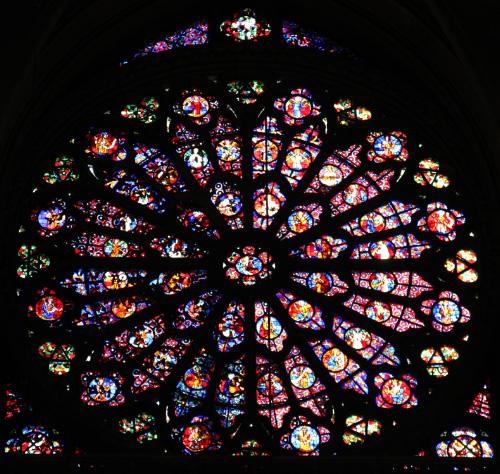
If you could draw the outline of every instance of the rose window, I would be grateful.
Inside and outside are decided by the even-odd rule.
[[[468,285],[477,279],[475,252],[458,248],[471,232],[459,201],[448,199],[448,186],[454,178],[436,174],[440,165],[409,131],[401,131],[376,108],[352,107],[352,102],[334,91],[281,81],[233,78],[228,84],[200,80],[189,89],[175,86],[142,99],[141,106],[122,104],[75,134],[55,162],[66,166],[71,185],[58,175],[42,178],[25,225],[27,243],[19,251],[19,273],[30,301],[28,319],[42,356],[50,359],[51,372],[70,381],[62,395],[116,432],[133,434],[139,441],[173,453],[239,452],[242,446],[256,446],[264,452],[307,455],[331,454],[370,442],[432,404],[441,389],[438,383],[452,373],[458,357],[467,357],[467,329],[475,315]],[[223,24],[221,30],[237,41],[250,41],[268,32],[245,13]],[[422,192],[427,182],[433,191]]]

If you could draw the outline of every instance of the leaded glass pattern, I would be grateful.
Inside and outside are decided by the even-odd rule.
[[[468,357],[464,338],[475,313],[471,287],[449,270],[447,260],[465,247],[470,223],[459,201],[447,198],[447,186],[436,187],[429,197],[421,195],[422,182],[415,179],[426,156],[410,132],[376,122],[378,112],[371,104],[369,121],[362,114],[346,126],[338,117],[338,94],[306,83],[290,84],[268,79],[256,98],[265,110],[252,109],[248,91],[200,79],[199,83],[145,96],[141,101],[125,100],[75,138],[71,160],[63,163],[74,182],[69,193],[61,178],[40,177],[40,199],[27,215],[19,276],[29,298],[28,323],[34,332],[50,329],[56,337],[41,342],[37,348],[58,375],[73,381],[67,396],[97,418],[103,414],[113,420],[117,433],[153,449],[185,454],[240,453],[249,441],[268,452],[297,455],[331,455],[371,441],[387,429],[388,412],[396,421],[434,401],[427,387],[454,373],[457,358]],[[66,336],[80,330],[85,344]],[[236,77],[229,84],[251,84],[249,79]],[[67,263],[54,265],[60,253]]]

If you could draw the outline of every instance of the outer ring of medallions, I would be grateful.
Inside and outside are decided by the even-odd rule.
[[[243,297],[256,297],[261,298],[267,295],[276,293],[290,276],[290,269],[287,254],[283,251],[281,243],[275,236],[271,237],[269,232],[256,229],[249,230],[239,230],[231,232],[229,236],[225,237],[214,243],[211,249],[211,255],[209,272],[213,274],[214,280],[221,291],[229,296],[233,295]],[[242,249],[247,246],[252,246],[269,254],[272,258],[271,264],[275,264],[270,277],[263,280],[259,280],[253,285],[246,286],[239,280],[232,280],[225,274],[228,267],[227,258],[237,248]]]

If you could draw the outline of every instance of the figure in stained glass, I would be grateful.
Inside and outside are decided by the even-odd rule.
[[[381,372],[375,378],[375,386],[380,389],[380,393],[377,396],[375,401],[377,405],[382,408],[391,408],[399,406],[406,409],[412,408],[418,404],[417,399],[412,390],[417,386],[417,380],[412,376],[408,374],[404,374],[400,376],[395,377],[389,373]]]
[[[428,215],[420,219],[417,224],[420,230],[434,233],[437,238],[443,241],[455,240],[457,233],[455,227],[464,224],[465,218],[463,214],[457,210],[449,209],[447,205],[439,202],[429,203],[427,207]]]
[[[403,133],[399,131],[395,131],[385,135],[383,132],[373,132],[367,137],[367,141],[374,147],[367,153],[368,159],[377,163],[381,163],[387,160],[402,161],[406,161],[408,158],[408,152],[404,146],[407,141],[407,136]]]
[[[214,332],[214,336],[217,341],[219,351],[224,352],[228,352],[234,347],[242,343],[244,339],[245,309],[244,305],[232,300],[227,306],[227,308]]]
[[[325,427],[321,426],[316,427],[304,416],[293,417],[290,426],[291,432],[283,435],[280,441],[281,446],[285,449],[296,451],[299,455],[319,455],[319,445],[327,442],[330,438],[330,432]]]
[[[439,300],[427,300],[422,303],[421,310],[425,315],[432,315],[433,318],[432,325],[437,331],[444,332],[448,332],[452,330],[456,324],[466,323],[470,320],[471,312],[466,308],[459,305],[460,299],[457,294],[449,291],[444,291],[439,294]]]

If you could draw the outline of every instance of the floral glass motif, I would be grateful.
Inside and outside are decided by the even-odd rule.
[[[269,455],[256,440],[249,440],[244,442],[243,442],[241,446],[241,450],[232,454],[238,456],[269,456]]]
[[[160,107],[159,102],[153,97],[146,97],[141,100],[139,105],[134,104],[130,104],[124,107],[121,112],[121,115],[126,118],[133,119],[137,119],[144,123],[152,123],[156,120],[156,116],[154,112],[156,110]]]
[[[64,446],[60,440],[60,433],[53,429],[47,429],[39,425],[29,425],[19,430],[15,429],[9,435],[14,437],[7,440],[5,447],[5,453],[34,454],[59,454],[63,452]]]
[[[209,23],[205,19],[194,23],[187,28],[178,30],[172,34],[167,35],[164,39],[150,44],[143,49],[141,49],[119,64],[121,66],[125,65],[134,60],[141,57],[162,52],[181,47],[193,45],[198,45],[208,43],[209,39],[208,31]]]
[[[298,416],[293,418],[290,424],[290,432],[282,436],[280,440],[281,446],[285,449],[294,451],[300,455],[319,455],[320,445],[330,440],[330,433],[328,429],[322,426],[314,426],[307,417],[302,416]]]
[[[141,413],[133,418],[124,418],[120,420],[118,424],[120,432],[127,435],[133,435],[139,443],[149,442],[156,440],[158,436],[154,427],[155,423],[155,417],[147,413]]]
[[[455,257],[446,260],[444,265],[447,271],[455,273],[460,280],[466,283],[474,283],[478,278],[478,272],[470,266],[477,262],[477,257],[475,251],[462,249],[457,252]]]
[[[39,252],[36,246],[32,245],[22,245],[18,251],[18,255],[23,262],[19,266],[17,270],[17,275],[22,278],[31,278],[41,270],[47,268],[50,264],[50,260],[48,256]]]
[[[450,433],[444,432],[441,436],[449,439],[441,442],[436,445],[436,451],[439,457],[467,457],[492,458],[494,453],[490,443],[482,439],[471,429],[467,427],[460,427],[455,429]]]
[[[227,36],[232,37],[237,41],[255,41],[261,37],[269,35],[271,31],[270,24],[262,20],[250,9],[246,8],[238,12],[234,15],[234,20],[230,20],[222,23],[219,29]]]
[[[43,179],[49,184],[52,184],[64,182],[70,182],[75,181],[79,179],[79,174],[74,165],[75,161],[74,159],[66,155],[61,155],[56,158],[53,169],[49,170],[43,175]]]
[[[449,207],[445,185],[426,196],[414,174],[440,170],[417,168],[426,151],[415,145],[414,137],[400,132],[379,133],[381,115],[359,111],[352,103],[317,87],[313,96],[305,84],[278,83],[269,76],[263,96],[255,83],[199,80],[186,86],[150,91],[117,105],[94,124],[86,125],[67,148],[72,155],[59,155],[56,168],[50,161],[21,232],[24,239],[19,255],[19,292],[26,296],[27,324],[35,336],[32,354],[40,350],[59,376],[46,375],[69,387],[68,394],[92,417],[113,420],[114,433],[152,451],[190,454],[239,453],[245,443],[254,441],[269,450],[270,439],[283,454],[330,454],[351,449],[348,444],[370,443],[389,413],[397,425],[411,407],[417,416],[432,400],[427,389],[442,390],[435,378],[453,371],[456,353],[465,364],[471,352],[456,326],[474,317],[472,285],[463,285],[476,263],[463,249],[466,233],[456,231],[466,218]],[[330,51],[329,44],[307,32],[292,41]],[[347,419],[346,425],[334,429],[334,413]],[[439,226],[439,218],[454,220],[454,225]],[[324,444],[331,435],[331,448]]]
[[[364,107],[354,107],[352,103],[349,99],[340,99],[334,103],[334,110],[338,113],[337,120],[341,126],[347,126],[355,123],[358,121],[366,121],[371,119],[372,115],[368,109]]]
[[[459,355],[455,348],[444,346],[438,349],[428,348],[421,352],[421,359],[427,363],[427,372],[434,377],[441,378],[447,376],[449,372],[447,362],[458,359]]]
[[[284,112],[284,118],[286,124],[293,125],[302,125],[306,117],[319,115],[321,110],[321,106],[312,100],[312,93],[307,89],[295,89],[290,92],[290,94],[275,101],[274,105],[277,110]]]
[[[444,291],[439,294],[439,300],[427,300],[422,302],[421,311],[425,314],[433,317],[432,326],[438,331],[443,332],[447,332],[452,330],[456,324],[466,323],[470,320],[471,314],[467,308],[459,305],[460,299],[458,295],[449,291]]]
[[[438,172],[440,168],[439,163],[433,160],[429,159],[425,159],[419,163],[419,167],[420,171],[415,174],[414,178],[415,182],[423,186],[430,185],[436,188],[440,189],[448,187],[450,183],[450,181],[448,177]]]
[[[473,414],[483,417],[490,420],[490,397],[489,381],[483,387],[482,391],[477,394],[467,412]]]
[[[253,104],[257,101],[259,96],[264,92],[265,87],[264,82],[257,80],[246,81],[234,80],[236,81],[228,82],[227,87],[229,92],[236,95],[237,100],[241,103],[246,105]]]
[[[57,344],[50,342],[48,342],[41,345],[38,350],[40,355],[41,356],[49,359],[49,370],[56,375],[62,375],[69,372],[71,364],[71,360],[75,358],[75,348],[69,344]]]
[[[382,425],[378,420],[366,419],[365,417],[357,415],[351,415],[346,420],[346,426],[347,430],[342,437],[345,444],[350,445],[357,443],[363,443],[366,437],[375,434],[380,434]]]
[[[381,163],[387,160],[401,161],[405,161],[409,158],[408,151],[404,147],[407,141],[407,136],[403,133],[399,131],[395,131],[385,135],[383,132],[374,132],[367,136],[367,142],[373,146],[373,148],[367,152],[368,159],[377,163]]]

